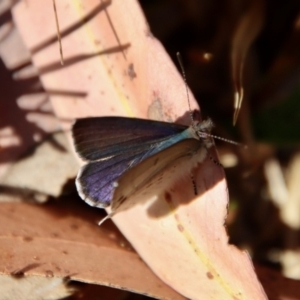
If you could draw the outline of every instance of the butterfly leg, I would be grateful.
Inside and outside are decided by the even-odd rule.
[[[215,159],[211,156],[209,156],[209,158],[212,162],[218,166],[222,167],[223,169],[223,166],[219,161]]]
[[[191,173],[190,175],[192,182],[193,187],[195,196],[199,195],[198,194],[198,192],[196,184],[194,177],[195,176]]]
[[[99,221],[98,226],[101,226],[106,220],[111,219],[114,215],[114,213],[112,212],[110,213],[102,219]]]

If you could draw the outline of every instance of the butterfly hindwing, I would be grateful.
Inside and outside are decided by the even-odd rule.
[[[91,205],[103,208],[110,205],[115,187],[115,184],[125,171],[133,167],[146,157],[144,149],[136,149],[129,151],[120,153],[117,155],[107,159],[90,162],[83,166],[76,179],[76,185],[80,195],[83,199]]]
[[[134,167],[128,170],[119,180],[113,198],[111,205],[112,214],[127,209],[143,199],[147,199],[153,196],[157,196],[172,183],[180,177],[185,177],[198,162],[202,162],[207,154],[207,150],[201,141],[194,139],[186,139],[154,155],[149,157]]]

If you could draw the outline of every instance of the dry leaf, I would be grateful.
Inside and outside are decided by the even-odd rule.
[[[51,300],[61,299],[69,296],[73,293],[72,289],[68,288],[62,278],[51,278],[36,276],[32,276],[17,278],[13,276],[9,275],[0,275],[0,283],[1,299],[12,299],[19,300],[23,299],[38,300],[44,299]]]
[[[235,91],[234,96],[234,109],[233,124],[237,124],[236,123],[243,99],[244,95],[243,75],[246,56],[248,52],[250,47],[257,36],[259,34],[263,24],[264,18],[264,5],[262,0],[255,0],[249,2],[250,6],[239,22],[233,36],[231,52],[232,76]]]
[[[4,192],[4,187],[11,192],[0,195],[0,201],[14,198],[17,192],[23,193],[23,198],[27,194],[34,198],[37,202],[43,202],[47,200],[48,196],[57,197],[63,193],[62,189],[68,180],[75,178],[78,168],[78,163],[75,161],[74,156],[70,149],[69,145],[64,133],[60,132],[51,135],[42,143],[38,146],[35,146],[30,153],[26,156],[13,163],[1,180],[2,189],[0,191]],[[30,170],[30,174],[28,174],[28,170]]]
[[[161,299],[184,299],[159,280],[140,259],[127,242],[115,229],[109,221],[102,228],[98,227],[97,223],[101,217],[98,210],[92,209],[85,205],[80,201],[74,199],[67,202],[65,201],[40,206],[23,203],[1,203],[0,208],[0,233],[1,241],[0,272],[6,274],[16,274],[21,273],[27,276],[34,275],[63,278],[68,277],[73,280],[95,283],[134,291]],[[139,280],[146,277],[148,280]],[[4,290],[0,287],[0,293]]]
[[[84,101],[80,98],[66,99],[58,95],[50,97],[57,115],[61,119],[69,119],[86,116],[105,115],[123,115],[175,121],[179,118],[188,125],[191,121],[185,113],[188,109],[184,85],[178,73],[158,41],[152,36],[141,11],[136,1],[66,1],[57,2],[57,10],[64,18],[59,18],[64,51],[65,63],[63,68],[59,67],[58,47],[55,43],[55,26],[53,18],[49,19],[49,8],[39,0],[19,2],[14,11],[14,17],[28,47],[34,55],[33,60],[40,73],[45,89],[68,90],[72,91],[80,87],[83,93],[88,94]],[[194,299],[267,299],[256,277],[250,259],[247,254],[227,245],[228,239],[223,225],[228,201],[227,190],[222,169],[208,159],[197,168],[195,177],[200,195],[194,199],[193,189],[187,173],[186,179],[178,183],[156,202],[137,206],[114,217],[114,221],[142,258],[162,280],[186,297]],[[127,267],[110,256],[111,252],[103,251],[101,256],[107,269]],[[85,267],[89,274],[80,273],[82,281],[98,271],[91,262],[78,259],[77,263]],[[192,96],[192,108],[197,107]],[[63,247],[62,243],[57,243],[56,247]],[[89,247],[89,251],[96,250]]]
[[[22,203],[5,203],[0,205],[0,232],[1,242],[0,273],[8,275],[12,274],[20,276],[41,276],[49,278],[55,278],[55,282],[59,282],[58,278],[65,278],[92,283],[96,283],[114,287],[125,288],[161,299],[184,299],[163,283],[152,273],[131,249],[127,242],[109,221],[99,228],[96,224],[100,217],[99,211],[86,206],[78,199],[71,200],[39,206]],[[286,279],[276,272],[263,268],[257,268],[257,272],[271,299],[292,300],[300,298],[299,281]],[[0,284],[0,294],[3,295],[10,287]],[[36,281],[29,279],[33,288],[37,288]],[[22,284],[18,284],[18,291],[22,290],[24,294]],[[139,280],[146,277],[148,280]],[[7,282],[9,277],[4,277]]]
[[[36,74],[29,71],[36,70],[30,62],[30,53],[23,43],[17,29],[8,17],[6,22],[1,26],[0,33],[1,37],[0,52],[6,68],[1,69],[3,73],[1,74],[3,86],[1,101],[0,146],[1,153],[0,180],[0,201],[13,201],[22,195],[22,200],[30,200],[45,201],[50,196],[59,196],[65,183],[71,178],[75,178],[78,165],[69,149],[69,145],[63,133],[58,133],[51,137],[48,133],[60,130],[59,123],[53,113],[51,105],[47,95],[42,91]],[[1,7],[3,14],[9,7],[9,1],[4,1]],[[18,70],[21,66],[26,66],[19,71],[12,74],[13,70]]]

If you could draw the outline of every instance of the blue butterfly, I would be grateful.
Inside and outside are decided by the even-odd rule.
[[[80,157],[88,162],[82,167],[78,174],[76,181],[77,190],[81,198],[86,201],[89,205],[101,208],[111,207],[109,217],[132,206],[146,198],[157,195],[163,191],[177,179],[188,174],[192,168],[203,161],[207,155],[207,150],[214,144],[213,137],[210,133],[214,123],[209,119],[201,122],[193,122],[190,127],[178,124],[136,118],[116,117],[93,117],[76,120],[72,130],[75,148]]]

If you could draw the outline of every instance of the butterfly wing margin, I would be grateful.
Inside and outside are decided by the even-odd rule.
[[[207,154],[207,150],[204,145],[203,142],[195,139],[186,139],[148,158],[131,169],[126,172],[120,179],[116,188],[111,205],[111,210],[113,214],[127,209],[133,206],[137,203],[154,195],[158,195],[166,188],[173,183],[179,177],[188,175],[190,170],[195,167],[198,162],[202,162],[205,158]]]
[[[105,158],[129,151],[135,150],[144,151],[154,143],[167,139],[181,132],[187,128],[187,126],[171,123],[143,119],[120,117],[96,117],[90,118],[77,119],[73,126],[72,131],[75,148],[77,153],[84,159],[89,161],[93,161]]]

